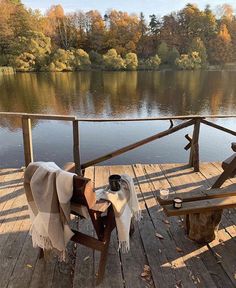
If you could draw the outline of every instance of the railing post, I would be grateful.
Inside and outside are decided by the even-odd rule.
[[[197,172],[199,171],[199,139],[200,127],[201,119],[199,118],[195,120],[194,129],[191,144],[190,156],[189,161],[189,165],[192,167],[194,167],[194,171]]]
[[[34,161],[33,158],[33,153],[32,138],[31,121],[31,119],[27,117],[23,116],[22,119],[22,126],[23,138],[24,152],[25,162],[25,166],[26,168],[29,164],[29,163]]]
[[[81,175],[81,170],[80,155],[79,138],[79,125],[78,120],[74,120],[73,123],[73,154],[75,166],[75,172],[76,174]]]

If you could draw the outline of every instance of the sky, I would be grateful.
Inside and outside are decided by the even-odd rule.
[[[213,10],[219,5],[226,3],[226,2],[231,5],[236,9],[236,5],[235,0],[228,0],[224,1],[216,0],[180,0],[128,0],[70,0],[71,1],[65,0],[52,1],[40,0],[22,0],[22,2],[26,7],[35,9],[39,9],[44,12],[52,5],[61,4],[66,12],[70,12],[78,10],[88,11],[91,10],[99,10],[103,15],[108,10],[113,8],[117,10],[126,11],[130,13],[135,13],[139,14],[142,10],[147,18],[151,14],[162,16],[169,13],[173,11],[177,11],[184,7],[188,3],[192,3],[197,4],[198,7],[202,9],[209,3]]]

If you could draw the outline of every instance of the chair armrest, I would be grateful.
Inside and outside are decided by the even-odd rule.
[[[64,166],[63,170],[67,171],[68,172],[73,172],[74,174],[75,170],[75,163],[73,162],[67,162]]]
[[[100,212],[104,213],[102,212],[106,212],[108,208],[111,204],[112,203],[106,200],[101,199],[97,201],[96,202],[90,209],[94,211]]]

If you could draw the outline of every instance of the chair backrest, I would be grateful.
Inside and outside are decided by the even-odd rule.
[[[96,195],[94,191],[93,190],[93,184],[91,180],[91,179],[80,176],[74,176],[73,181],[73,195],[71,201],[79,204],[84,205],[89,209],[95,205],[96,201]]]

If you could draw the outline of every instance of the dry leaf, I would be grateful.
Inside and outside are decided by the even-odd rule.
[[[166,224],[170,224],[170,223],[167,219],[163,219],[162,222],[164,222]]]
[[[149,276],[149,273],[145,271],[146,272],[142,272],[141,275],[141,277],[145,277]]]
[[[164,239],[164,238],[161,234],[157,233],[155,234],[157,238],[158,237],[160,239]]]
[[[145,264],[144,267],[144,271],[149,271],[150,272],[151,271],[150,266],[149,266]]]
[[[90,257],[91,256],[86,256],[83,260],[83,261],[87,261]]]
[[[181,248],[177,247],[176,248],[177,252],[183,252],[183,250]]]

